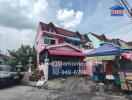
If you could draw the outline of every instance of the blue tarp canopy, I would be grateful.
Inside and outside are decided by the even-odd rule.
[[[115,55],[119,55],[125,52],[125,50],[123,50],[119,47],[111,44],[104,43],[101,47],[97,48],[92,51],[87,53],[86,56],[88,57],[101,56]]]

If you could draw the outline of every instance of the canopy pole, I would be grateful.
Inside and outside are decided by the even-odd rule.
[[[129,89],[128,80],[126,80],[126,76],[125,67],[123,65],[123,70],[126,82],[128,90],[129,92]]]

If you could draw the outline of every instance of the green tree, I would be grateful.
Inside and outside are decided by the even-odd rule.
[[[9,53],[11,57],[8,61],[7,64],[13,66],[19,65],[18,64],[20,61],[23,67],[24,65],[25,67],[28,66],[29,62],[29,57],[32,57],[32,64],[33,64],[32,68],[36,68],[36,63],[37,63],[36,59],[37,59],[36,55],[36,51],[33,45],[33,47],[30,47],[30,45],[24,45],[26,46],[22,45],[21,46],[21,47],[16,50],[8,50]]]

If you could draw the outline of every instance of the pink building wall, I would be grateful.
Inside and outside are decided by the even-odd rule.
[[[93,65],[93,61],[86,61],[86,71],[87,75],[92,76],[93,76],[93,70],[92,69]]]

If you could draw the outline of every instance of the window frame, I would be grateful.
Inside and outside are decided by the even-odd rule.
[[[44,39],[49,39],[51,43],[51,40],[54,40],[56,45],[57,43],[57,39],[49,37],[44,37],[43,40],[43,44],[46,45],[55,45],[50,43],[49,44],[45,44],[44,41]]]

